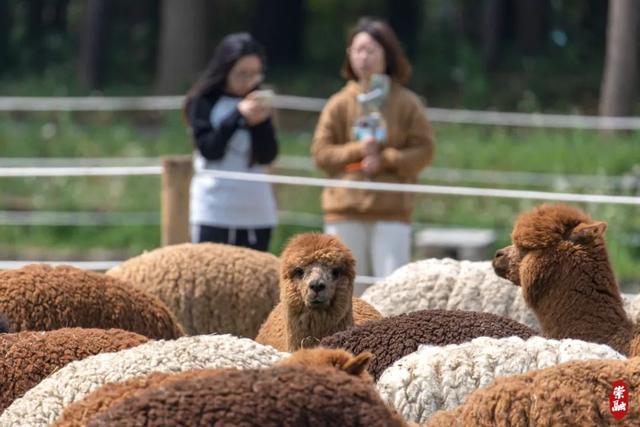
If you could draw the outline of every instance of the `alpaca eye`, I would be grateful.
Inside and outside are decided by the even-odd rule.
[[[339,268],[336,268],[332,269],[332,275],[333,279],[336,279],[342,275],[342,270]]]
[[[304,274],[304,270],[302,268],[298,267],[296,267],[293,271],[292,276],[295,278],[302,278]]]

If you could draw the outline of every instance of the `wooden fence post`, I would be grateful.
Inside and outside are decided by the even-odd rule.
[[[161,222],[162,246],[188,242],[190,241],[189,219],[189,193],[192,170],[191,155],[183,156],[167,156],[162,158],[162,162],[163,170],[162,174],[161,205]]]

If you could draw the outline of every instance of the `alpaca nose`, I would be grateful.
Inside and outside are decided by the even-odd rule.
[[[320,292],[326,288],[326,287],[325,283],[316,281],[318,282],[312,282],[309,286],[311,290],[317,293]]]
[[[494,255],[495,260],[499,260],[499,259],[504,257],[506,253],[506,252],[505,248],[504,248],[497,251],[496,250],[495,257]]]

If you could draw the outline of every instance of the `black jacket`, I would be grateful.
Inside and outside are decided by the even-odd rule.
[[[239,111],[236,109],[221,121],[219,127],[213,128],[210,119],[210,113],[220,96],[212,97],[201,97],[193,99],[189,104],[187,111],[187,116],[194,141],[202,156],[208,160],[218,160],[224,157],[229,139],[238,128],[245,128],[249,130],[251,138],[251,156],[249,160],[249,165],[260,164],[271,164],[278,155],[278,144],[271,118],[254,126],[248,126]]]

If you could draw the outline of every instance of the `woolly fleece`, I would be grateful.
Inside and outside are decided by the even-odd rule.
[[[452,409],[464,403],[465,398],[476,390],[492,383],[496,377],[510,376],[549,367],[572,360],[603,359],[613,359],[622,360],[626,358],[608,346],[569,339],[561,340],[552,340],[539,337],[533,337],[526,340],[517,337],[501,338],[478,337],[470,342],[440,347],[432,346],[422,346],[415,352],[408,355],[397,361],[383,373],[377,384],[377,388],[382,398],[396,409],[407,420],[424,423],[437,411],[443,409]]]
[[[89,419],[107,410],[119,402],[144,390],[191,378],[210,376],[223,371],[223,369],[199,369],[176,373],[156,373],[141,377],[136,377],[120,383],[109,383],[104,385],[80,400],[66,407],[61,415],[52,427],[83,427]],[[333,349],[316,348],[300,350],[274,364],[279,366],[288,365],[295,365],[311,367],[321,366],[334,367],[371,383],[374,383],[365,368],[371,359],[370,352],[355,356],[343,350]]]
[[[91,419],[87,426],[117,425],[125,427],[143,425],[148,427],[166,425],[166,420],[170,420],[177,425],[225,425],[294,426],[298,427],[332,425],[347,427],[356,426],[376,427],[406,425],[397,415],[384,404],[371,385],[352,376],[332,368],[309,368],[298,366],[279,366],[270,369],[254,370],[229,370],[209,376],[180,381],[151,389],[124,400],[107,411]]]
[[[188,243],[160,248],[133,258],[108,271],[109,275],[127,280],[134,286],[158,297],[167,304],[190,335],[215,333],[222,334],[226,333],[254,339],[261,325],[279,300],[278,274],[279,260],[272,254],[230,245],[210,243],[192,244]]]
[[[415,351],[423,344],[437,345],[460,344],[481,336],[500,338],[512,336],[528,338],[537,334],[534,330],[511,319],[487,313],[460,311],[424,310],[387,318],[348,329],[321,340],[320,346],[332,348],[342,348],[354,354],[369,351],[375,355],[368,369],[376,381],[383,372],[397,360]]]
[[[640,295],[636,294],[628,294],[622,293],[621,295],[625,310],[631,321],[637,324],[640,323]]]
[[[134,289],[128,284],[113,277],[68,266],[53,267],[43,264],[32,264],[19,269],[0,271],[0,309],[9,319],[12,330],[16,332],[27,330],[53,330],[65,327],[99,328],[104,329],[117,328],[138,333],[153,339],[172,339],[184,335],[182,329],[166,305],[155,297],[144,292]]]
[[[636,426],[640,424],[640,413],[637,406],[637,394],[640,389],[640,357],[626,360],[603,360],[573,361],[549,368],[533,371],[520,375],[495,379],[494,383],[471,394],[463,405],[452,411],[438,411],[427,425],[431,427],[472,426],[547,426]],[[612,383],[617,380],[623,380],[628,387],[629,403],[629,412],[623,420],[617,422],[611,415],[609,405],[609,395],[613,390]]]
[[[13,334],[5,334],[0,336],[0,413],[9,406],[12,402],[52,373],[73,361],[80,360],[92,355],[107,352],[113,352],[133,347],[148,341],[146,337],[132,332],[115,329],[106,330],[98,329],[65,328],[52,331],[43,332],[35,331],[25,331]]]
[[[513,319],[539,331],[539,325],[534,314],[527,306],[518,287],[514,287],[511,282],[497,276],[491,266],[491,262],[482,262],[460,261],[447,258],[443,259],[427,259],[408,264],[398,269],[383,280],[369,287],[360,298],[372,305],[386,317],[426,309],[460,310],[469,311],[487,312]]]
[[[131,378],[157,372],[180,372],[192,369],[213,368],[256,368],[269,366],[287,356],[287,353],[281,353],[270,347],[260,345],[251,340],[227,335],[202,335],[167,341],[152,341],[134,348],[114,353],[104,353],[71,363],[59,370],[30,390],[21,398],[16,400],[0,416],[0,426],[17,426],[44,427],[53,422],[60,414],[64,407],[82,398],[106,383],[124,381]]]

